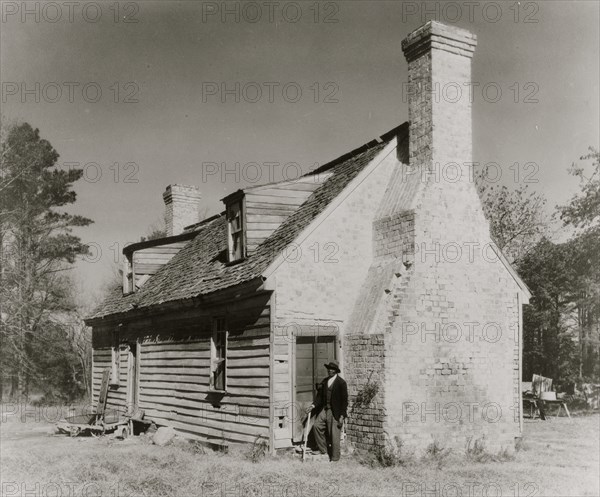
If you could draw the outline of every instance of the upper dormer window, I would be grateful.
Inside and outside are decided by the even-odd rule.
[[[228,247],[229,261],[231,262],[243,259],[245,255],[244,236],[243,207],[243,198],[239,198],[236,200],[231,202],[227,205],[228,239]]]

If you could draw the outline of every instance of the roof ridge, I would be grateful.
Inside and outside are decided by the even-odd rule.
[[[344,154],[321,166],[311,171],[302,177],[304,177],[321,173],[330,169],[341,163],[342,163],[356,155],[358,155],[382,143],[390,141],[399,134],[403,127],[408,127],[408,121],[407,121],[382,134],[381,136],[366,143],[359,147]]]
[[[202,228],[209,223],[225,215],[225,211],[222,212],[214,215],[196,223],[189,225],[184,227],[184,232],[187,232],[191,230],[195,230],[202,227]]]
[[[306,177],[311,174],[309,173],[306,174],[293,179],[282,180],[280,181],[275,181],[247,187],[236,191],[241,191],[245,192],[261,188],[278,185],[286,184],[290,184],[298,182],[301,179]],[[235,193],[237,192],[232,192]]]

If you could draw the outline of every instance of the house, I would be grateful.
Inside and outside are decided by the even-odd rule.
[[[93,327],[93,389],[97,396],[102,370],[112,368],[109,404],[126,410],[138,405],[158,424],[172,426],[182,434],[217,444],[248,443],[264,437],[272,449],[288,447],[301,438],[303,408],[312,400],[314,384],[326,374],[322,364],[336,357],[349,384],[351,408],[347,427],[348,441],[363,450],[397,437],[421,450],[434,441],[445,447],[464,447],[466,440],[484,437],[488,448],[510,447],[521,432],[521,309],[531,294],[493,242],[469,171],[472,152],[471,102],[467,99],[437,98],[432,87],[471,83],[471,60],[477,42],[474,34],[431,21],[409,35],[402,44],[409,71],[409,122],[296,180],[250,187],[224,197],[224,213],[198,222],[198,203],[201,192],[195,187],[171,185],[164,194],[168,221],[168,237],[127,246],[123,288],[116,289],[86,322]]]

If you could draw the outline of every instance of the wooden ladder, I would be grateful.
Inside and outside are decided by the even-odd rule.
[[[96,412],[96,424],[104,420],[105,411],[106,407],[111,370],[110,366],[103,371],[102,383],[99,394],[97,407]]]

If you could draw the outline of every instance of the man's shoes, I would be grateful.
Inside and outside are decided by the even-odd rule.
[[[327,453],[320,452],[318,449],[313,449],[307,448],[306,451],[306,455],[310,455],[319,456],[327,455]]]

